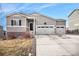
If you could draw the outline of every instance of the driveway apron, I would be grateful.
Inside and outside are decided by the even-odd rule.
[[[58,40],[57,36],[55,34],[54,36],[50,35],[35,35],[36,41],[36,56],[68,56],[72,55],[72,54],[59,44],[56,40]],[[62,44],[62,43],[61,42],[61,44]]]

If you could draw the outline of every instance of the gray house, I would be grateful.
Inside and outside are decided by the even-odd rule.
[[[37,13],[27,14],[20,13],[17,13],[13,14],[7,15],[7,20],[6,18],[7,22],[7,29],[6,33],[7,31],[7,36],[9,36],[11,34],[15,33],[15,35],[18,34],[26,32],[28,32],[32,33],[36,35],[41,35],[45,34],[43,35],[48,34],[48,35],[57,34],[65,34],[66,21],[62,19],[57,19],[51,18],[47,16]]]

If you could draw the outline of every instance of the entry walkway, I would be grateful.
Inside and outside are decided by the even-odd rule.
[[[71,37],[70,35],[66,37],[60,37],[56,35],[38,35],[34,36],[36,37],[36,55],[39,56],[66,56],[79,55],[78,49],[79,51],[79,44],[78,46],[79,43],[79,39],[78,41],[79,38],[77,37],[72,37],[74,36]],[[75,38],[76,38],[76,39],[75,40]]]

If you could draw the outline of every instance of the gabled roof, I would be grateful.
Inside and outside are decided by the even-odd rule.
[[[48,18],[56,21],[55,19],[42,14],[38,13],[32,13],[32,15],[35,14]]]
[[[31,13],[33,14],[31,15],[36,14],[43,16],[52,20],[59,21],[67,21],[63,19],[55,19],[51,17],[38,13]]]
[[[56,21],[67,21],[64,19],[56,19]]]
[[[68,17],[70,17],[75,11],[79,11],[79,9],[76,9],[74,10],[70,13]]]
[[[20,13],[10,13],[12,14],[8,14],[7,17],[13,15],[20,14],[26,16],[30,16],[28,14]]]
[[[36,15],[40,15],[49,19],[56,21],[66,21],[63,19],[55,19],[45,15],[35,12],[34,13],[28,14],[20,13],[16,13],[8,14],[7,17],[12,15],[21,14],[25,16],[26,17],[27,16],[31,17],[35,15],[36,13]]]

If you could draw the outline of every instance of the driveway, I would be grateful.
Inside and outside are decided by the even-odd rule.
[[[60,37],[56,35],[38,35],[34,36],[36,37],[36,55],[39,56],[78,56],[79,54],[79,36],[73,35],[66,35],[62,37]]]

